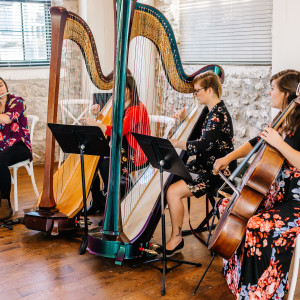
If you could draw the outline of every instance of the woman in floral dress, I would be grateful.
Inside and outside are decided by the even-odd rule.
[[[296,108],[288,116],[278,132],[268,126],[259,137],[255,138],[224,157],[216,161],[214,168],[216,172],[224,168],[233,160],[246,156],[259,139],[262,138],[281,153],[285,158],[282,168],[257,212],[248,222],[246,232],[245,241],[239,249],[229,261],[224,260],[224,270],[226,280],[230,289],[237,299],[282,299],[288,288],[288,273],[298,233],[300,232],[300,114],[300,105],[296,104]],[[270,81],[271,87],[269,94],[272,107],[284,110],[296,96],[295,92],[300,80],[300,73],[292,70],[286,70],[273,75]],[[221,205],[221,212],[229,201],[224,200]]]
[[[174,139],[170,140],[174,147],[180,148],[187,151],[189,155],[195,155],[196,159],[190,162],[187,166],[189,171],[197,175],[195,179],[191,182],[183,179],[178,181],[170,186],[167,191],[167,200],[170,212],[172,225],[172,233],[170,239],[166,245],[166,254],[171,255],[183,248],[184,244],[182,237],[182,227],[184,214],[183,199],[187,197],[195,196],[198,198],[206,194],[209,190],[213,190],[221,186],[222,182],[219,176],[213,173],[213,165],[216,159],[222,157],[233,150],[233,128],[231,118],[224,103],[221,99],[222,91],[222,86],[219,78],[212,70],[198,75],[193,79],[194,91],[194,95],[198,100],[200,104],[205,104],[208,112],[198,140],[185,142]],[[232,162],[227,170],[227,176],[235,167],[235,162]]]
[[[7,85],[4,80],[0,77],[0,200],[1,198],[0,207],[0,221],[7,219],[12,215],[12,210],[10,201],[11,183],[11,175],[9,170],[9,166],[27,159],[32,159],[30,136],[26,116],[26,106],[23,99],[8,93]]]

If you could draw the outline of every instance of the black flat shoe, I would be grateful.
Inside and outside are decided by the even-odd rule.
[[[171,256],[177,253],[180,253],[182,248],[184,247],[184,239],[182,239],[180,243],[172,250],[167,250],[166,248],[166,256]],[[163,253],[163,248],[162,246],[158,248],[155,250],[161,253]]]

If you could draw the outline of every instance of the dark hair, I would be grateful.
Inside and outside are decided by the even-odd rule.
[[[7,91],[8,92],[9,92],[7,84],[3,78],[1,77],[0,76],[0,81],[1,79],[6,87]],[[10,95],[9,93],[8,96]]]
[[[279,90],[285,94],[284,100],[283,101],[283,105],[282,109],[284,109],[290,104],[292,100],[296,98],[296,90],[298,85],[300,81],[300,72],[292,69],[289,69],[282,71],[275,74],[271,77],[270,82],[271,84],[275,79]],[[288,132],[292,132],[296,131],[297,127],[299,126],[300,120],[300,105],[296,104],[294,110],[287,116],[285,125],[283,125],[283,131]],[[274,118],[276,119],[279,117],[280,113]]]
[[[131,103],[130,103],[129,107],[132,106],[138,105],[139,103],[140,102],[138,93],[136,83],[132,75],[127,74],[126,79],[126,88],[128,88],[130,92]]]
[[[205,90],[211,87],[216,95],[220,99],[222,95],[222,87],[220,79],[218,75],[217,74],[210,70],[200,74],[194,77],[192,84],[193,83],[194,86],[197,83],[201,84],[201,85]]]

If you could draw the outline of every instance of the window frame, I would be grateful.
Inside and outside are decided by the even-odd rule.
[[[22,25],[21,23],[22,31],[22,48],[23,60],[10,60],[0,61],[0,67],[2,68],[9,67],[7,68],[38,67],[49,67],[50,63],[51,45],[51,20],[49,10],[51,6],[51,0],[0,0],[3,2],[11,2],[9,3],[15,2],[21,4],[21,13],[22,15],[22,3],[37,3],[44,4],[45,27],[46,43],[46,51],[47,59],[41,60],[25,60],[26,51],[24,41],[24,29],[23,16],[21,15]]]
[[[179,0],[180,18],[180,23],[179,27],[180,37],[180,42],[179,46],[182,62],[186,65],[203,65],[212,63],[216,63],[224,65],[240,65],[263,66],[268,66],[272,65],[272,47],[273,5],[272,0],[268,0],[262,1],[259,5],[268,7],[267,17],[263,16],[264,20],[262,33],[269,38],[260,44],[260,39],[259,34],[253,39],[256,34],[257,30],[252,30],[253,24],[257,25],[256,20],[260,18],[257,14],[251,14],[251,10],[254,10],[259,0],[249,0],[245,2],[237,0],[229,0],[224,5],[225,0],[191,0],[189,1]],[[233,7],[237,3],[236,10],[231,16],[233,19],[237,11],[244,7],[245,11],[240,14],[245,16],[246,22],[236,23],[234,18],[232,23],[227,22],[227,27],[222,27],[217,23],[222,19],[218,19],[219,15],[229,16],[226,12],[227,8]],[[197,29],[201,28],[201,21],[194,20],[193,27],[189,27],[187,20],[193,20],[191,16],[197,8],[201,8],[204,7],[202,11],[199,10],[200,16],[211,16],[211,21],[208,23],[203,23],[211,30],[206,34],[202,32],[197,34]],[[244,49],[237,51],[247,38],[255,43],[259,44],[258,48],[249,45],[244,53]],[[216,9],[219,1],[223,5],[216,16],[208,9]],[[253,21],[249,23],[245,33],[241,34],[246,24],[250,19],[247,14],[251,15]],[[195,32],[195,44],[192,38],[188,35],[187,31]],[[232,37],[228,36],[230,31],[232,31]],[[197,3],[192,6],[191,1]],[[231,57],[227,56],[231,51]],[[181,15],[186,12],[186,16]],[[207,22],[207,17],[203,20]],[[245,8],[248,4],[249,8]],[[204,9],[207,5],[207,10]],[[225,16],[224,23],[226,24]]]

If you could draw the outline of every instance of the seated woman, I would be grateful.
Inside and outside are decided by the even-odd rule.
[[[0,190],[1,194],[0,199],[1,199],[0,206],[0,221],[7,219],[12,215],[12,210],[10,201],[11,183],[11,175],[9,170],[9,166],[27,159],[32,158],[30,137],[26,115],[26,106],[24,101],[21,97],[17,97],[9,93],[8,90],[7,85],[4,80],[0,77]]]
[[[147,162],[147,158],[132,134],[132,132],[148,135],[151,135],[149,119],[146,107],[143,104],[139,99],[138,93],[134,78],[130,75],[127,75],[126,82],[123,126],[123,135],[121,157],[121,180],[124,179],[124,183],[121,187],[121,192],[123,196],[125,193],[126,185],[129,181],[128,177],[131,172],[143,168]],[[100,190],[100,181],[99,176],[96,175],[91,189],[92,193],[92,204],[88,210],[89,215],[98,211],[104,212],[106,198],[105,198]],[[99,169],[104,185],[104,193],[106,193],[108,185],[109,169],[109,158],[105,157],[100,162]],[[91,116],[85,119],[87,125],[95,126],[99,126],[100,128],[106,136],[111,136],[112,131],[112,127],[104,125],[102,123],[95,121]],[[99,105],[94,106],[92,111],[95,116],[101,111]]]
[[[221,186],[222,182],[219,176],[213,173],[213,165],[216,159],[222,157],[233,150],[233,128],[231,118],[224,103],[221,99],[222,91],[221,83],[218,76],[212,70],[198,75],[193,79],[194,89],[194,95],[198,100],[200,105],[202,104],[206,105],[208,112],[198,140],[185,142],[173,139],[170,140],[174,147],[180,148],[188,151],[188,155],[196,155],[196,159],[187,165],[190,172],[198,174],[196,179],[191,182],[184,180],[180,180],[170,186],[167,191],[167,200],[170,212],[172,225],[172,233],[170,238],[166,245],[167,255],[170,255],[183,248],[184,244],[182,236],[182,228],[184,213],[184,208],[182,200],[187,197],[195,196],[198,198],[206,194],[209,190],[213,190]],[[232,162],[226,175],[230,175],[230,170],[234,170],[236,162]]]
[[[260,206],[257,213],[248,221],[245,239],[238,250],[229,261],[224,260],[224,270],[227,283],[230,289],[237,299],[282,299],[288,288],[288,273],[297,236],[300,232],[300,130],[300,105],[296,105],[296,107],[285,120],[278,132],[268,126],[259,137],[254,138],[234,151],[216,161],[214,167],[215,172],[224,169],[232,161],[246,156],[260,138],[264,139],[267,143],[276,148],[285,158],[284,162],[280,171]],[[296,96],[296,90],[300,80],[300,73],[292,70],[285,70],[272,76],[270,81],[271,87],[269,94],[272,107],[283,111]],[[225,208],[223,203],[219,208]],[[227,198],[223,202],[228,203]]]

